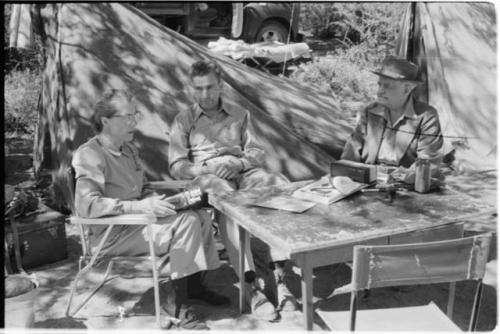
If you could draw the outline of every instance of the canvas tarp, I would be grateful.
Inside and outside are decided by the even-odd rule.
[[[329,162],[338,157],[352,126],[349,122],[349,115],[342,112],[332,97],[309,88],[296,85],[290,79],[275,77],[245,66],[227,57],[216,55],[190,39],[166,28],[129,5],[112,3],[57,3],[32,6],[33,24],[42,38],[45,61],[40,115],[35,156],[35,168],[42,164],[59,172],[68,165],[75,149],[93,135],[89,122],[94,104],[106,88],[123,88],[137,96],[139,110],[144,116],[139,122],[135,140],[148,176],[154,180],[169,179],[167,155],[170,125],[178,112],[192,103],[189,92],[189,67],[197,60],[210,58],[218,61],[223,68],[224,98],[234,101],[250,112],[258,141],[266,152],[268,169],[282,172],[293,180],[316,178],[328,172]]]
[[[421,97],[438,110],[445,140],[445,152],[455,151],[455,163],[460,169],[478,171],[483,170],[496,169],[497,149],[497,51],[495,7],[493,3],[419,2],[409,6],[405,16],[397,53],[417,63],[422,68],[421,75],[426,84]]]

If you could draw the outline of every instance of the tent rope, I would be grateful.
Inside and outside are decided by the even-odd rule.
[[[387,126],[386,128],[398,132],[412,134],[418,134],[419,136],[428,137],[438,137],[442,136],[444,138],[465,139],[480,139],[480,137],[476,136],[453,136],[438,134],[419,133],[412,131],[401,130],[401,129],[391,127]]]

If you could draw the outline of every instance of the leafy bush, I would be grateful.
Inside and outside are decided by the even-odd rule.
[[[33,134],[36,128],[37,116],[37,109],[39,94],[41,90],[41,80],[39,71],[26,69],[21,71],[12,71],[5,76],[4,87],[4,97],[5,109],[4,132],[14,132],[22,134]]]
[[[326,57],[315,57],[313,61],[299,66],[297,70],[291,75],[292,79],[307,86],[313,85],[325,92],[330,92],[343,106],[348,105],[348,109],[354,114],[359,107],[375,97],[377,86],[377,77],[370,72],[379,67],[384,57],[388,54],[392,54],[394,49],[399,27],[399,19],[407,5],[403,3],[304,3],[301,7],[301,19],[302,29],[311,33],[314,38],[325,38],[337,45],[333,51],[329,51]]]
[[[350,54],[343,51],[340,55],[330,55],[318,58],[311,62],[299,66],[298,70],[293,73],[291,77],[294,81],[304,84],[306,86],[314,85],[323,92],[329,92],[340,102],[346,102],[348,103],[352,101],[365,103],[372,99],[376,93],[376,84],[377,78],[370,71],[373,67],[367,64],[362,65],[353,61]]]
[[[336,39],[347,45],[357,44],[365,42],[373,45],[383,43],[393,43],[398,29],[399,19],[408,4],[402,3],[304,3],[301,7],[301,21],[302,29],[311,33],[313,37]]]

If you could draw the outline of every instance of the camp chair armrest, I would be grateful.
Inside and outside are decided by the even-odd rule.
[[[84,218],[73,216],[69,218],[70,223],[74,224],[93,225],[146,225],[154,223],[158,220],[154,215],[148,214],[122,214],[124,215],[102,217],[98,218]]]
[[[156,190],[177,189],[183,189],[187,188],[191,185],[192,181],[193,180],[165,180],[161,181],[151,181],[144,184],[144,187],[148,189]]]

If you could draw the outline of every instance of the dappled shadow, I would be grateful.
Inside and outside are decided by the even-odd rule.
[[[413,47],[417,50],[416,61],[420,64],[426,64],[426,73],[428,84],[429,103],[438,110],[447,148],[456,147],[458,164],[465,168],[474,169],[492,168],[496,162],[496,145],[497,129],[496,116],[497,112],[496,103],[497,84],[496,79],[496,24],[494,3],[423,3],[417,6],[416,29]]]
[[[168,136],[174,116],[192,103],[189,93],[189,69],[192,62],[205,58],[217,59],[223,67],[226,97],[250,111],[255,130],[268,157],[268,168],[279,171],[293,179],[302,179],[324,174],[333,155],[338,155],[350,128],[346,120],[349,115],[343,115],[331,96],[315,91],[308,87],[299,87],[289,79],[273,77],[245,66],[228,58],[210,53],[206,48],[183,36],[162,26],[136,9],[126,5],[109,3],[46,4],[41,10],[43,27],[45,33],[44,46],[47,56],[43,79],[43,120],[41,125],[49,130],[52,149],[50,159],[54,169],[68,163],[75,149],[93,135],[89,121],[93,113],[92,106],[104,90],[111,87],[129,90],[137,97],[139,110],[144,116],[138,124],[138,132],[135,141],[138,147],[148,175],[154,179],[169,178],[167,160]],[[37,151],[40,156],[43,152],[39,146]]]

